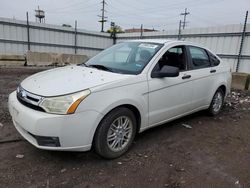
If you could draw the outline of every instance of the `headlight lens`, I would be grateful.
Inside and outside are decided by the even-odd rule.
[[[68,95],[56,97],[52,97],[44,98],[39,105],[42,108],[47,112],[49,113],[60,114],[73,114],[77,108],[81,101],[82,101],[90,94],[90,90],[86,90]]]

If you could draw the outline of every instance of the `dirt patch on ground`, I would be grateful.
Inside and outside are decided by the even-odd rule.
[[[81,153],[63,152],[55,152],[39,150],[23,140],[14,128],[9,115],[7,107],[7,100],[8,94],[15,90],[18,85],[23,79],[31,74],[44,70],[44,68],[0,68],[0,164],[0,187],[130,187],[219,187],[250,187],[250,115],[250,92],[233,91],[231,97],[228,98],[222,113],[216,117],[210,117],[204,112],[197,113],[147,131],[137,136],[132,148],[123,156],[118,159],[112,160],[105,160],[96,155],[93,151]],[[189,128],[182,125],[184,124],[190,126]]]

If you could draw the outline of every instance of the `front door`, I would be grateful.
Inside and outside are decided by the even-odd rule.
[[[149,126],[153,126],[157,124],[162,123],[172,118],[176,117],[185,113],[189,112],[192,102],[192,89],[193,87],[191,79],[191,73],[192,73],[189,69],[188,64],[187,51],[185,46],[175,46],[166,51],[166,52],[161,58],[154,68],[153,71],[158,69],[159,71],[163,65],[174,66],[180,68],[180,73],[178,77],[154,78],[150,77],[148,82],[149,86]]]

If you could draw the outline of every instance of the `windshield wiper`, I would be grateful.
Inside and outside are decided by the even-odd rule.
[[[83,66],[88,67],[88,65],[84,63],[76,64],[79,66]]]
[[[103,70],[111,72],[112,72],[114,71],[110,68],[103,65],[94,64],[92,65],[86,65],[87,67],[91,67]]]

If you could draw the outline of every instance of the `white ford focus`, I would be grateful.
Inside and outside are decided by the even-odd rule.
[[[115,158],[126,152],[130,146],[137,132],[141,132],[147,129],[200,110],[208,109],[211,115],[215,115],[220,112],[225,98],[230,90],[231,78],[230,68],[226,65],[211,51],[188,42],[160,40],[139,40],[120,43],[105,50],[84,64],[58,68],[38,73],[25,79],[9,97],[9,110],[16,128],[22,136],[37,148],[49,150],[80,151],[90,150],[92,146],[97,153],[106,158]]]

